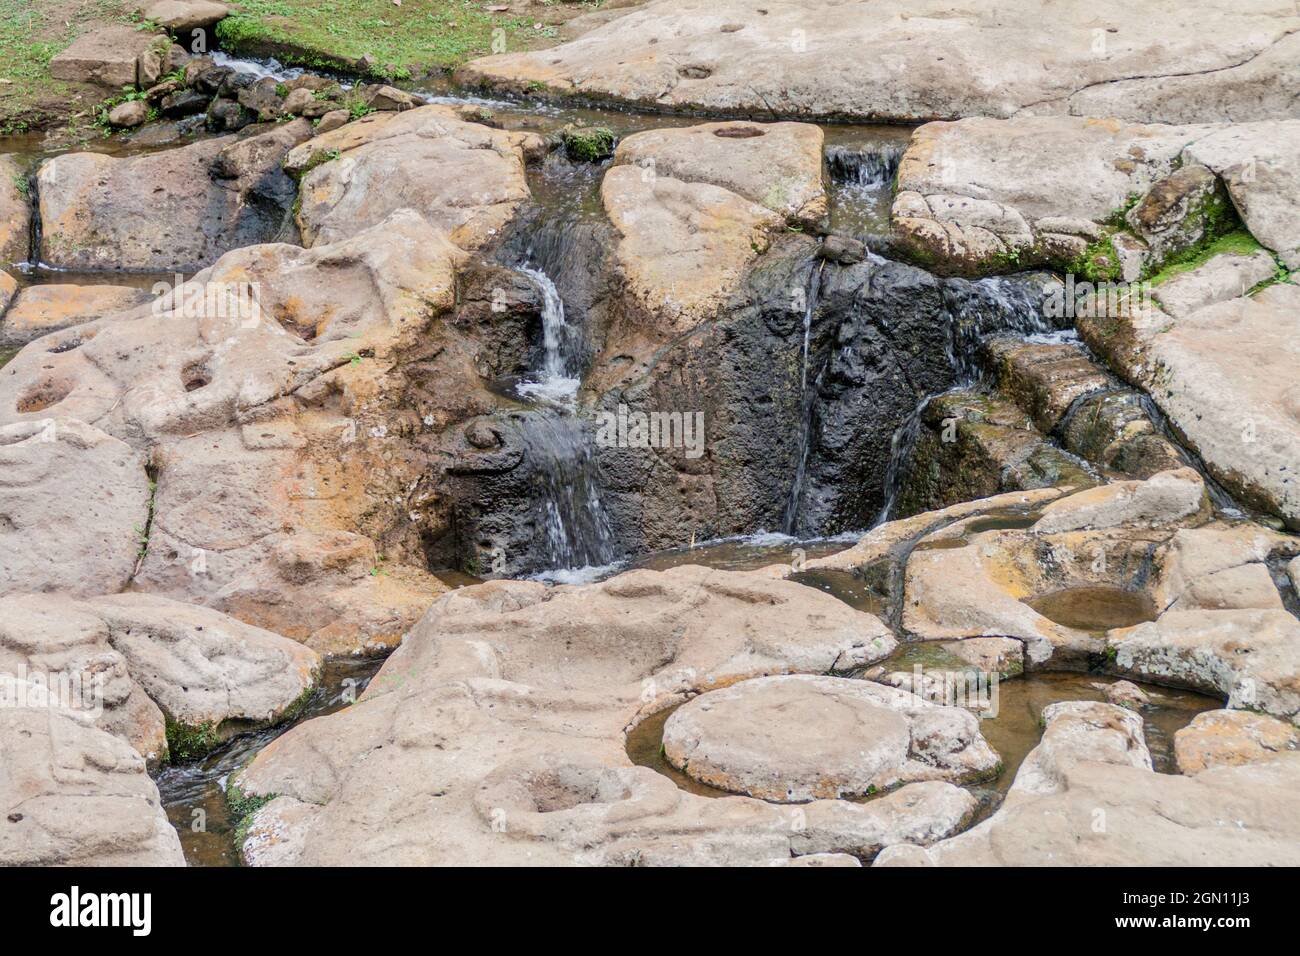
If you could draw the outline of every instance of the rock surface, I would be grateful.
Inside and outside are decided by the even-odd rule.
[[[1157,866],[1294,865],[1300,858],[1300,821],[1286,809],[1300,775],[1300,755],[1290,754],[1257,764],[1204,770],[1193,777],[1152,773],[1142,734],[1141,717],[1111,705],[1073,702],[1052,705],[1043,712],[1047,726],[1042,743],[1026,758],[1001,807],[992,817],[966,832],[927,848],[898,846],[882,852],[875,865],[946,866],[1065,866],[1076,865]]]
[[[779,803],[861,796],[906,782],[935,779],[964,783],[994,771],[1000,762],[979,732],[977,717],[961,709],[933,705],[909,693],[866,681],[807,675],[756,678],[697,697],[674,712],[664,727],[663,747],[668,761],[698,781],[728,791]]]
[[[540,84],[548,90],[667,109],[692,109],[725,114],[903,121],[1044,113],[1117,117],[1141,122],[1188,123],[1210,116],[1239,122],[1295,113],[1284,91],[1294,86],[1298,16],[1290,7],[1244,9],[1228,0],[1207,2],[1194,23],[1180,19],[1178,3],[1166,0],[1137,9],[1118,0],[1083,5],[1036,2],[1003,9],[980,7],[956,10],[940,0],[894,0],[869,4],[770,2],[758,11],[740,0],[660,0],[625,14],[559,47],[533,52],[507,53],[476,60],[460,71],[460,79],[523,92]],[[1151,42],[1150,23],[1163,24],[1158,44]],[[1055,25],[1050,38],[1040,27],[1048,18]]]
[[[793,222],[812,228],[823,225],[828,213],[828,201],[823,182],[823,133],[819,127],[800,123],[754,123],[732,122],[644,131],[623,139],[614,153],[614,164],[639,166],[644,175],[666,176],[688,182],[703,182],[718,186],[765,207]]]
[[[307,121],[295,121],[248,138],[218,137],[176,149],[122,158],[93,153],[64,154],[42,163],[37,176],[42,227],[40,250],[41,261],[58,268],[87,271],[124,270],[191,273],[211,264],[221,255],[234,248],[275,239],[281,235],[295,197],[293,182],[279,169],[286,152],[311,134]]]
[[[712,317],[739,287],[748,266],[767,248],[770,234],[783,222],[777,214],[726,189],[704,182],[690,182],[667,176],[647,176],[634,166],[616,166],[606,173],[601,190],[602,202],[619,238],[614,254],[634,307],[664,334],[683,333]]]
[[[28,287],[20,291],[0,321],[0,345],[22,345],[40,336],[94,320],[103,315],[125,311],[152,298],[148,292],[131,286],[43,284]]]
[[[0,844],[0,862],[10,866],[185,866],[179,839],[163,811],[156,786],[146,773],[145,761],[128,743],[55,710],[7,707],[0,710],[0,762],[6,770],[0,778],[0,810],[7,818]]]
[[[0,590],[0,595],[28,591],[62,591],[84,596],[117,592],[126,586],[133,573],[149,518],[150,487],[143,456],[124,442],[83,421],[35,409],[22,420],[0,427]],[[40,393],[25,398],[33,408]],[[47,387],[60,387],[59,380]]]
[[[26,173],[21,168],[15,158],[7,155],[0,155],[0,271],[12,264],[26,262],[29,256],[32,208],[28,197],[18,185],[27,182]]]
[[[1173,320],[1158,309],[1141,316],[1080,320],[1080,330],[1086,342],[1131,383],[1148,391],[1186,445],[1200,456],[1211,474],[1242,501],[1281,518],[1293,529],[1300,528],[1300,484],[1294,463],[1300,460],[1300,390],[1287,371],[1295,362],[1297,344],[1287,324],[1300,306],[1300,287],[1281,282],[1248,296],[1216,302]]]
[[[461,254],[415,215],[406,212],[345,243],[308,250],[286,245],[255,246],[233,252],[162,301],[44,337],[13,359],[0,382],[0,421],[11,421],[24,456],[64,446],[38,444],[43,420],[78,416],[134,443],[140,453],[133,479],[138,511],[112,503],[113,541],[102,546],[77,494],[66,490],[48,506],[70,511],[65,546],[79,551],[63,565],[73,572],[89,554],[116,556],[114,583],[98,582],[88,590],[108,593],[124,585],[147,524],[150,538],[134,584],[143,589],[214,608],[333,653],[394,644],[442,588],[428,573],[400,561],[404,554],[421,555],[418,525],[392,519],[421,511],[410,486],[428,467],[428,458],[403,457],[395,447],[399,413],[419,432],[422,414],[438,429],[468,418],[464,403],[481,402],[472,368],[454,334],[433,321],[454,305],[454,278]],[[443,367],[467,383],[444,397],[442,408],[411,396],[408,380],[387,378],[385,357],[427,341],[443,355]],[[50,519],[34,504],[8,510],[15,528]],[[147,454],[157,480],[152,523],[147,522],[143,456]],[[69,462],[58,478],[81,490],[89,479]],[[391,536],[389,562],[381,562],[375,539]],[[126,445],[101,437],[105,446],[132,455]],[[402,370],[422,374],[427,367],[416,360]],[[397,538],[405,534],[412,543],[404,553]]]
[[[683,567],[664,572],[631,571],[597,585],[548,587],[534,582],[495,582],[457,591],[435,604],[351,709],[302,724],[267,747],[236,781],[246,794],[279,795],[253,817],[244,853],[250,862],[272,864],[385,861],[402,865],[464,860],[542,864],[765,864],[799,855],[842,851],[865,859],[911,832],[927,843],[960,826],[974,808],[973,797],[944,782],[917,783],[863,806],[835,800],[782,808],[744,797],[713,799],[684,792],[654,770],[629,765],[624,730],[691,693],[770,673],[823,672],[881,659],[894,643],[880,622],[812,589],[755,575]]]
[[[1237,766],[1270,760],[1277,754],[1300,749],[1300,732],[1293,726],[1271,717],[1244,711],[1223,710],[1198,714],[1191,723],[1174,734],[1175,755],[1179,769],[1183,774],[1192,775],[1214,767]]]
[[[478,248],[500,232],[530,196],[524,176],[525,151],[538,148],[536,138],[524,133],[511,133],[460,120],[449,107],[431,106],[398,113],[377,112],[333,131],[321,134],[294,149],[285,159],[284,169],[301,180],[302,203],[296,216],[307,247],[338,241],[379,223],[398,208],[412,208],[463,248]]]
[[[138,59],[155,47],[160,37],[125,24],[114,23],[100,26],[81,35],[66,49],[52,57],[49,63],[50,74],[54,79],[98,85],[119,94],[123,87],[134,87],[139,79]]]
[[[140,593],[127,593],[78,601],[66,595],[10,594],[0,615],[0,675],[30,682],[35,674],[70,700],[57,702],[77,708],[79,717],[128,742],[152,765],[168,755],[169,744],[182,749],[171,759],[194,758],[231,735],[278,721],[315,685],[320,665],[318,655],[296,642],[240,622],[215,611]]]

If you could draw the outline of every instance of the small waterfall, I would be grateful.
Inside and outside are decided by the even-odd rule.
[[[812,323],[818,302],[821,278],[824,262],[819,260],[810,271],[805,291],[801,372],[801,426],[797,468],[783,519],[783,527],[786,534],[794,534],[806,475],[811,439],[812,420],[818,381],[810,393],[807,380]]]
[[[904,143],[890,143],[871,148],[854,148],[837,145],[828,147],[825,154],[830,175],[836,183],[868,189],[878,189],[892,184],[905,148]]]
[[[1036,294],[1030,283],[996,276],[962,284],[948,307],[949,340],[947,346],[947,358],[955,374],[955,381],[949,390],[959,390],[977,384],[981,374],[977,358],[980,344],[986,336],[999,333],[1048,334],[1056,330],[1042,314],[1041,294]],[[884,489],[884,503],[875,524],[882,524],[889,520],[905,477],[905,467],[919,436],[925,410],[936,394],[923,396],[910,417],[893,433]]]
[[[580,381],[569,374],[572,365],[576,364],[576,332],[566,321],[563,301],[553,281],[544,272],[524,265],[517,270],[528,277],[543,295],[542,315],[544,356],[542,368],[536,380],[520,384],[516,389],[522,396],[552,404],[571,406],[576,396]]]
[[[618,552],[610,521],[600,495],[596,453],[584,421],[575,414],[582,351],[581,331],[567,322],[564,302],[553,280],[544,271],[525,264],[517,270],[530,279],[542,294],[543,359],[534,381],[522,383],[515,389],[523,397],[538,401],[543,407],[525,417],[523,435],[527,457],[537,477],[538,524],[543,540],[539,543],[549,569],[556,570],[608,565],[616,559]]]
[[[523,435],[527,456],[538,477],[538,519],[543,538],[541,548],[550,569],[565,569],[608,565],[618,557],[618,551],[609,518],[600,496],[596,458],[592,443],[582,420],[570,414],[545,411],[527,417]]]

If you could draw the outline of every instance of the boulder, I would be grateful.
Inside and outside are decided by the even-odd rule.
[[[17,407],[30,410],[26,418],[0,427],[0,595],[31,591],[60,591],[80,595],[111,593],[123,589],[131,579],[149,524],[150,481],[144,456],[122,441],[89,424],[43,408],[57,404],[60,390],[72,387],[72,379],[56,373],[19,394]],[[21,356],[5,370],[22,368]]]
[[[823,673],[880,660],[893,649],[893,639],[879,621],[811,588],[759,576],[687,566],[659,572],[638,569],[594,585],[548,587],[536,582],[497,581],[455,591],[437,602],[375,677],[357,704],[333,715],[302,723],[269,745],[235,781],[245,795],[279,795],[251,817],[244,852],[248,862],[281,865],[386,859],[391,865],[464,861],[549,865],[765,864],[795,856],[836,851],[868,859],[890,841],[936,839],[962,825],[975,807],[971,795],[940,781],[911,784],[869,805],[827,800],[786,808],[743,797],[707,798],[683,791],[664,775],[629,763],[625,731],[686,696],[771,673]]]
[[[131,286],[42,284],[27,287],[20,292],[0,322],[0,345],[22,345],[43,335],[86,323],[105,315],[121,312],[149,301],[152,297],[147,291]]]
[[[23,454],[59,447],[36,444],[45,418],[82,418],[138,447],[138,512],[113,502],[113,546],[98,547],[82,488],[70,493],[56,482],[34,485],[32,504],[6,510],[19,530],[76,507],[78,524],[67,528],[66,547],[117,561],[113,582],[85,586],[97,594],[120,589],[130,575],[145,529],[149,533],[134,583],[137,588],[228,613],[246,622],[305,642],[325,654],[392,647],[444,587],[428,573],[429,543],[449,540],[455,489],[443,468],[467,421],[498,406],[479,371],[527,319],[493,316],[498,328],[450,320],[463,254],[414,212],[400,212],[350,240],[309,249],[277,243],[236,250],[156,302],[43,337],[10,362],[0,380],[0,418],[33,444]],[[152,522],[147,521],[146,455],[156,483]],[[62,481],[85,484],[80,465],[65,463]],[[58,563],[85,574],[84,558]],[[26,569],[31,549],[11,551]],[[234,144],[251,150],[257,138]]]
[[[1279,256],[1289,269],[1300,269],[1300,120],[1292,119],[1288,121],[1244,123],[1220,130],[1191,144],[1187,151],[1188,158],[1209,168],[1222,178],[1245,225],[1256,239]]]
[[[109,644],[125,658],[127,669],[167,717],[172,760],[193,756],[226,737],[287,717],[315,686],[321,667],[317,653],[285,637],[243,623],[218,612],[149,594],[129,593],[89,601],[90,608],[107,625]]]
[[[43,261],[58,268],[88,271],[119,270],[192,272],[209,265],[231,248],[272,240],[281,233],[295,197],[293,184],[278,167],[286,152],[311,134],[309,123],[297,120],[250,138],[219,137],[176,149],[121,158],[95,153],[65,154],[43,162],[38,173],[42,228],[40,254]]]
[[[1230,708],[1252,709],[1300,724],[1300,622],[1285,610],[1234,609],[1230,610],[1173,610],[1165,612],[1158,620],[1109,632],[1107,639],[1113,670],[1136,679],[1190,689],[1225,698]]]
[[[8,866],[185,866],[179,838],[165,815],[156,786],[146,773],[145,761],[129,744],[55,709],[0,708],[0,759],[6,771],[0,779],[0,810],[7,818],[0,841],[0,862]]]
[[[0,155],[0,271],[11,264],[27,262],[29,256],[32,209],[26,189],[27,177],[26,172],[12,156]]]
[[[131,673],[125,657],[110,643],[108,624],[88,606],[65,595],[10,594],[0,604],[0,690],[9,706],[36,705],[61,708],[84,723],[122,739],[137,751],[152,768],[167,757],[168,751],[164,714]],[[43,695],[34,690],[40,687],[47,688]]]
[[[119,128],[133,128],[143,125],[148,119],[148,104],[140,100],[131,100],[117,105],[109,111],[107,119],[112,126]]]
[[[957,836],[927,847],[889,847],[876,858],[876,866],[1227,866],[1295,865],[1300,859],[1300,821],[1288,809],[1300,776],[1300,754],[1285,754],[1264,762],[1207,769],[1191,777],[1152,773],[1139,716],[1108,704],[1069,702],[1046,707],[1044,741],[1027,756],[1001,807],[988,820]]]
[[[429,106],[397,113],[376,113],[317,136],[288,153],[283,168],[299,179],[302,199],[297,219],[307,247],[347,238],[379,222],[399,207],[414,209],[464,248],[476,248],[500,233],[530,195],[524,174],[525,153],[534,139],[530,134],[512,133],[461,121],[449,107]]]
[[[1300,482],[1293,464],[1300,459],[1300,390],[1289,373],[1297,346],[1287,324],[1300,306],[1300,287],[1280,282],[1251,295],[1212,303],[1174,320],[1156,309],[1140,316],[1080,320],[1080,331],[1086,342],[1129,382],[1148,391],[1186,446],[1200,456],[1210,474],[1242,501],[1280,518],[1292,529],[1300,528]]]
[[[101,86],[119,94],[123,87],[135,87],[138,79],[138,58],[155,48],[158,36],[121,23],[111,23],[97,26],[81,35],[66,49],[52,57],[49,63],[50,74],[54,79]]]
[[[820,127],[799,123],[764,123],[726,122],[639,132],[623,139],[614,154],[614,165],[630,165],[685,182],[702,182],[718,186],[771,210],[791,222],[814,228],[824,224],[828,214],[828,201],[823,182],[823,135]]]
[[[1174,739],[1175,755],[1179,770],[1190,776],[1211,768],[1237,766],[1268,761],[1277,754],[1300,749],[1300,732],[1294,726],[1269,716],[1243,711],[1220,710],[1200,713],[1185,727],[1176,732]]]
[[[186,33],[197,28],[209,27],[228,16],[231,10],[225,4],[211,0],[146,0],[137,6],[141,11],[145,20],[156,23],[170,31],[177,33]]]
[[[317,655],[297,642],[245,624],[217,612],[147,594],[128,593],[77,601],[66,595],[19,594],[7,597],[0,615],[0,673],[15,681],[40,679],[68,701],[59,702],[81,718],[127,741],[152,765],[170,755],[171,760],[195,758],[232,735],[271,724],[289,715],[315,686],[321,664]]]
[[[668,176],[646,175],[646,170],[627,165],[610,168],[601,186],[601,199],[618,237],[614,252],[617,267],[625,283],[631,306],[662,333],[684,332],[714,315],[732,293],[738,290],[748,267],[767,248],[771,233],[782,225],[782,218],[770,210],[721,187],[705,182],[689,182]]]
[[[721,114],[795,116],[828,120],[919,120],[1046,113],[1118,117],[1124,120],[1159,123],[1194,123],[1207,114],[1236,121],[1295,115],[1286,91],[1294,86],[1298,15],[1291,7],[1245,8],[1228,0],[1209,0],[1195,22],[1180,20],[1177,0],[1138,7],[1112,0],[1077,7],[1037,0],[1011,8],[955,8],[941,0],[887,0],[866,5],[775,0],[756,10],[744,0],[660,0],[601,24],[572,41],[544,50],[499,54],[471,62],[457,73],[460,81],[524,93],[538,88],[666,110],[690,110]],[[1050,18],[1057,36],[1074,36],[1078,42],[1062,44],[1045,35],[1040,25]],[[1158,45],[1151,42],[1150,23],[1162,24]]]
[[[1155,272],[1170,253],[1133,239],[1134,265],[1125,268],[1125,254],[1113,247],[1112,236],[1132,236],[1115,225],[1131,204],[1164,212],[1157,226],[1201,239],[1231,215],[1208,170],[1199,181],[1210,191],[1193,202],[1166,182],[1180,175],[1187,147],[1220,127],[1127,124],[1118,120],[1047,116],[1011,120],[975,119],[928,124],[916,130],[900,163],[892,215],[895,242],[916,259],[949,274],[982,274],[1048,264],[1088,281],[1132,281]],[[1185,201],[1157,203],[1151,192],[1176,194]]]
[[[1089,529],[1104,529],[1119,526],[1168,526],[1195,515],[1202,509],[1205,494],[1204,485],[1198,473],[1188,467],[1173,471],[1163,472],[1149,479],[1116,482],[1090,489],[1045,505],[1041,517],[1033,528],[1040,533],[1055,533]]]
[[[1251,523],[1228,524],[1217,522],[1203,527],[1178,530],[1156,555],[1157,570],[1153,593],[1158,607],[1171,610],[1282,609],[1283,605],[1268,565],[1268,561],[1295,555],[1300,548],[1300,540]]]
[[[999,759],[980,734],[978,719],[965,710],[934,705],[906,692],[865,681],[807,675],[756,678],[699,696],[675,711],[664,726],[663,746],[666,759],[694,779],[720,789],[780,803],[862,796],[912,781],[934,779],[963,782],[989,775],[999,766]]]

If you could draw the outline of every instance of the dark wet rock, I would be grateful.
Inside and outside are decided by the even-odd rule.
[[[1020,407],[995,396],[968,391],[943,394],[927,404],[898,498],[896,514],[906,516],[1011,491],[1067,486],[1079,489],[1098,483],[1083,462],[1047,441]]]
[[[209,104],[210,98],[194,91],[176,91],[164,97],[160,103],[160,109],[166,117],[178,118],[204,112]]]
[[[259,120],[264,121],[274,120],[283,115],[284,100],[279,91],[280,84],[273,78],[268,77],[258,80],[249,86],[238,91],[236,98],[240,104],[256,114]]]
[[[238,75],[235,70],[225,67],[217,67],[213,66],[198,74],[190,85],[202,92],[214,95],[223,89],[228,80]],[[194,67],[193,63],[187,70]]]
[[[214,132],[235,132],[245,128],[256,121],[256,115],[252,112],[234,100],[218,98],[212,101],[207,114],[207,127]]]

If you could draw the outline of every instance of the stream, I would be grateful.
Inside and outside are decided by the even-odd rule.
[[[516,392],[535,406],[525,439],[544,475],[539,501],[550,569],[537,577],[561,583],[598,580],[629,568],[665,569],[692,563],[728,570],[745,570],[832,554],[856,541],[861,532],[822,539],[767,532],[643,554],[620,555],[605,512],[589,434],[573,408],[583,369],[581,330],[547,270],[547,257],[558,251],[538,248],[513,266],[536,286],[543,302],[543,360]],[[232,837],[238,822],[230,818],[223,795],[227,779],[294,723],[336,711],[354,701],[383,663],[378,660],[335,660],[326,664],[320,686],[294,721],[234,738],[199,761],[162,768],[156,779],[168,816],[180,835],[187,861],[194,866],[238,866]],[[893,174],[910,133],[909,127],[876,125],[824,125],[833,229],[854,234],[888,234]],[[1004,762],[998,780],[973,788],[987,813],[996,807],[1025,755],[1040,739],[1039,713],[1044,705],[1064,699],[1104,700],[1096,685],[1113,679],[1077,674],[1032,674],[1003,682],[998,716],[982,721],[982,731]],[[643,129],[697,125],[703,118],[487,99],[459,95],[444,84],[415,89],[430,101],[489,108],[502,128],[550,134],[569,123],[609,126],[620,138]],[[603,219],[599,195],[603,166],[562,162],[552,156],[527,172],[532,195],[547,217],[578,223]],[[1154,702],[1143,714],[1157,771],[1173,772],[1172,737],[1198,713],[1223,705],[1206,696],[1146,687]],[[804,421],[796,474],[782,530],[796,531],[808,453],[812,398],[820,384],[809,364],[810,334],[823,266],[819,262],[809,271],[799,379]],[[723,795],[684,776],[663,761],[660,743],[667,710],[641,723],[628,737],[629,760],[667,775],[690,793]],[[183,145],[198,135],[182,123],[77,145],[76,149],[124,155]],[[792,578],[883,617],[886,601],[850,573],[800,572]],[[173,276],[63,273],[36,262],[19,265],[19,287],[49,282],[130,284],[146,289]],[[886,498],[878,520],[887,520],[927,398],[893,437]],[[950,361],[964,383],[973,380],[972,346],[986,330],[975,313],[953,321]],[[38,136],[0,137],[0,153],[15,153],[29,166],[68,149],[47,150]],[[1103,626],[1112,618],[1094,615],[1097,604],[1074,597],[1061,610],[1083,625]],[[278,77],[294,75],[275,66],[225,59],[225,64]],[[448,572],[439,574],[452,587],[477,583],[470,575]],[[987,280],[988,296],[1007,295],[999,280]],[[904,644],[895,658],[903,667],[916,649]],[[1016,330],[1030,335],[1048,330],[1031,322]],[[0,348],[0,367],[19,350]]]

